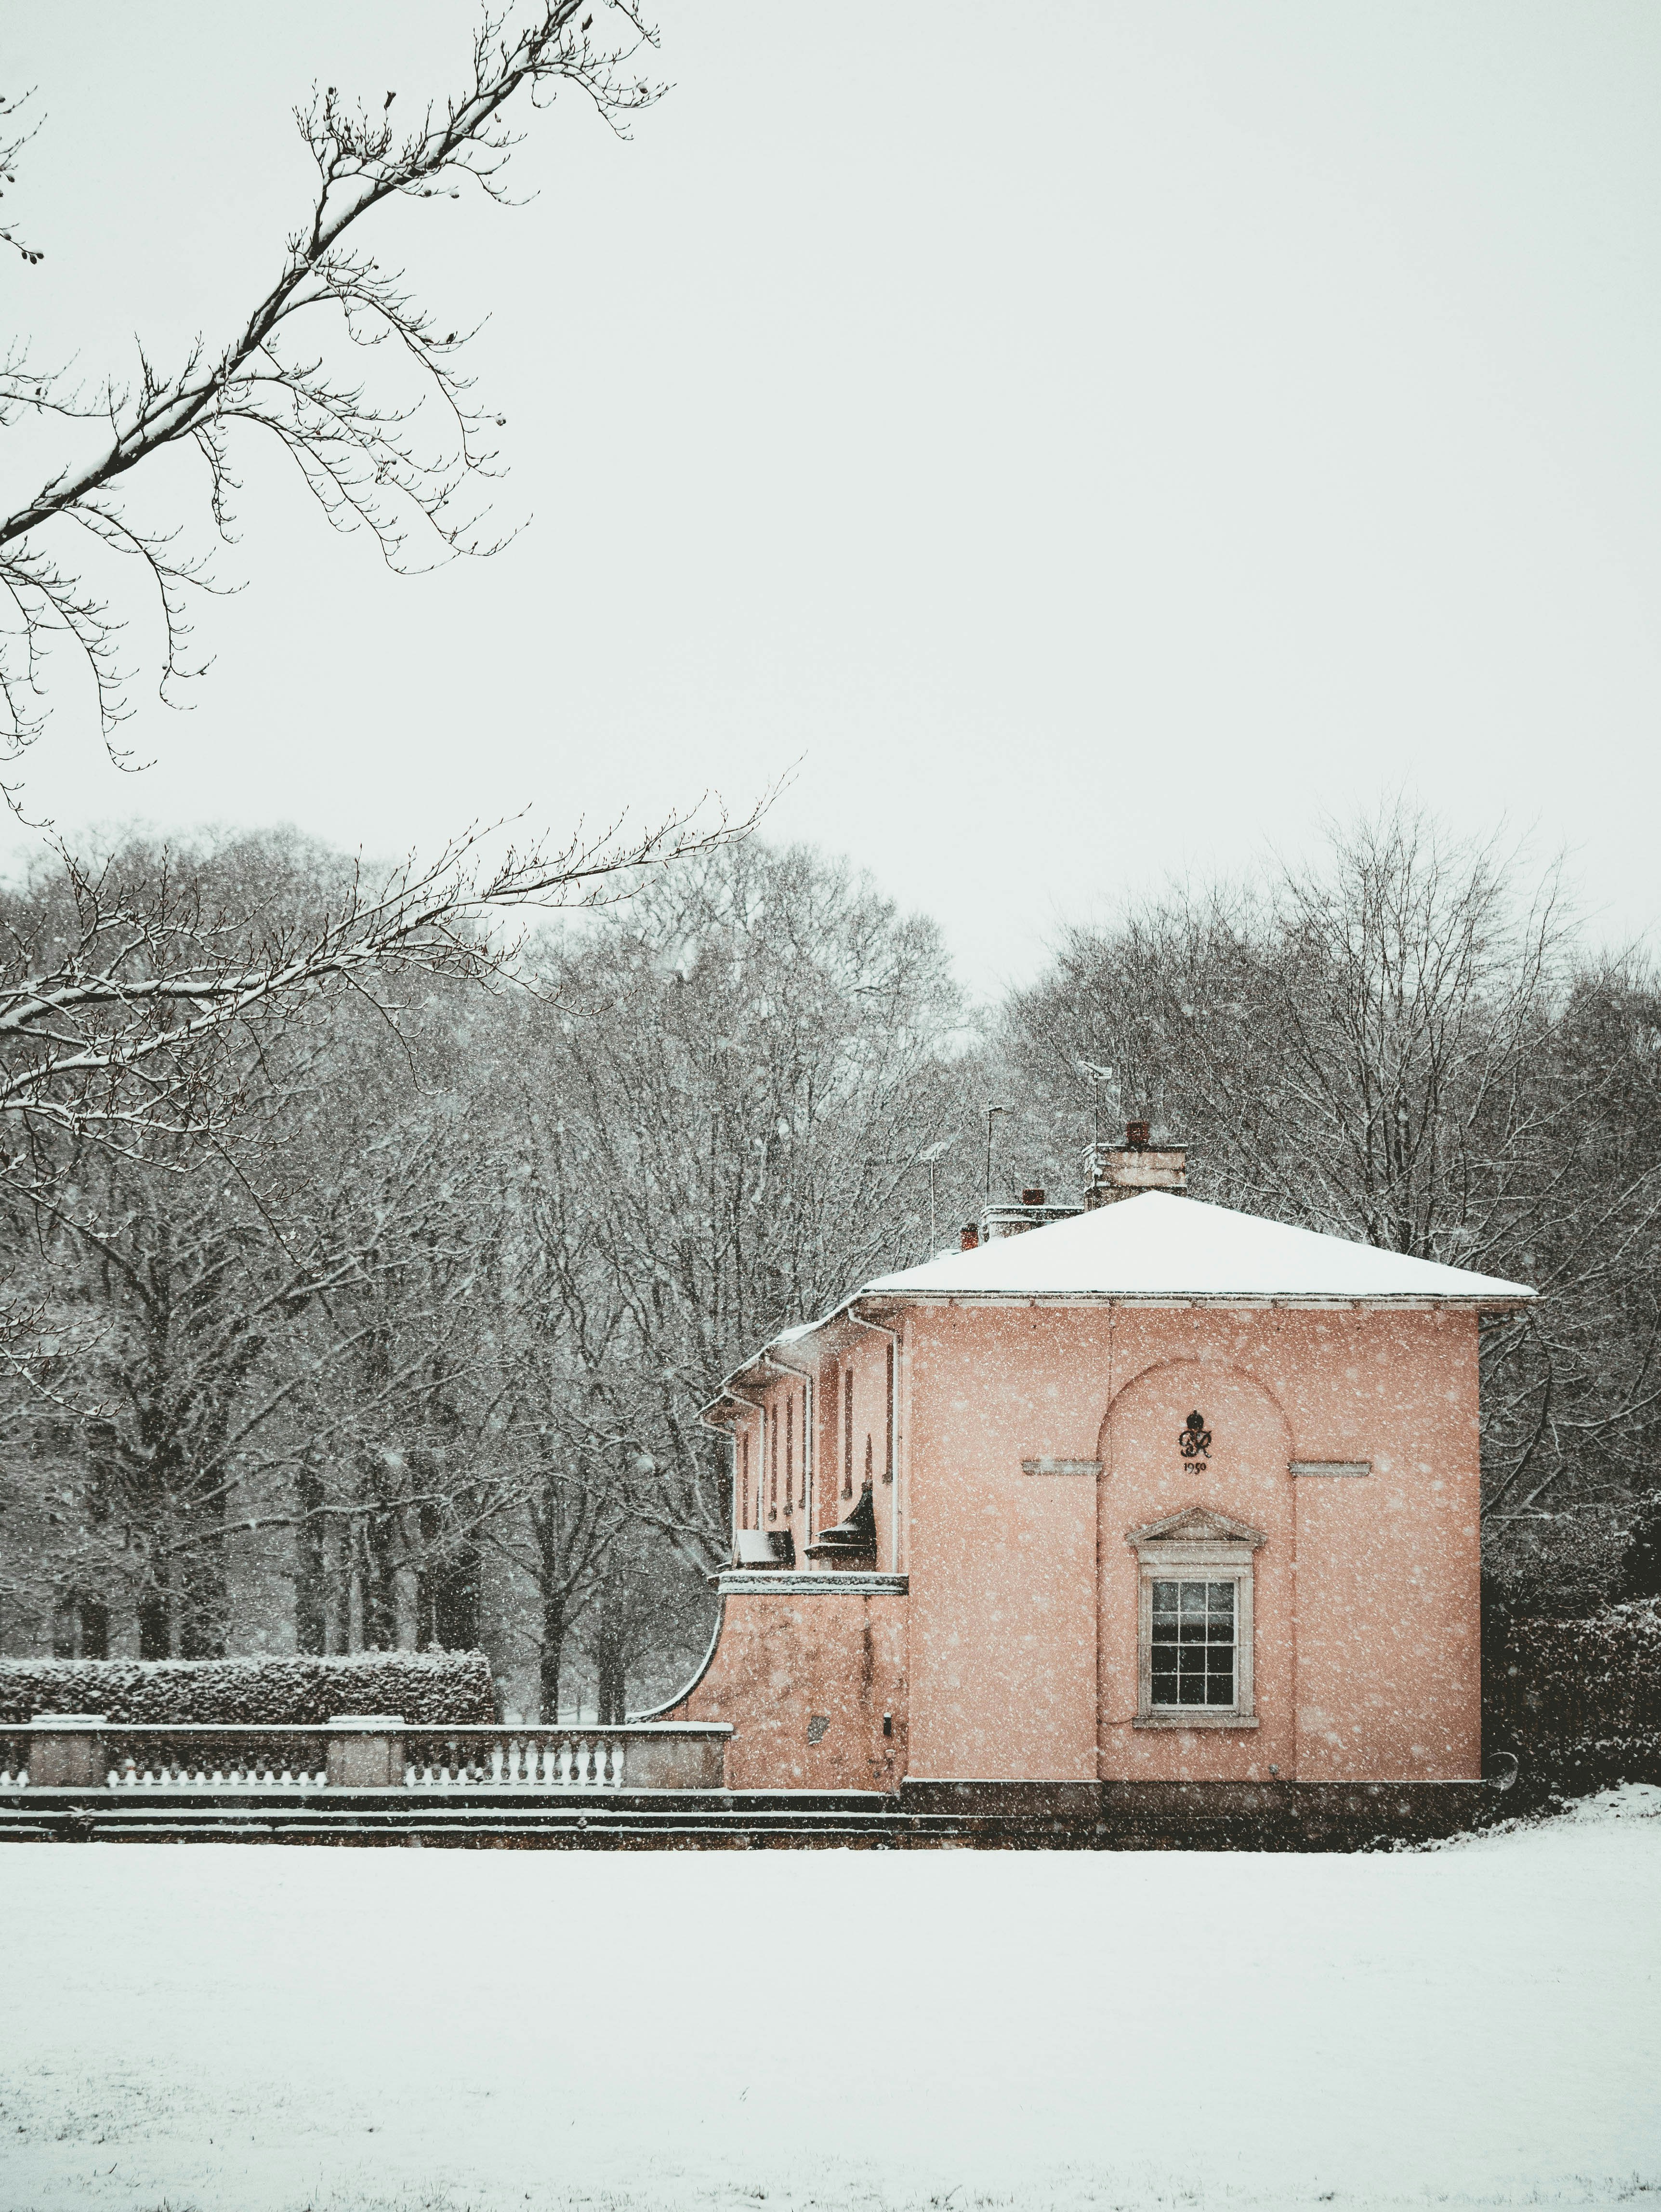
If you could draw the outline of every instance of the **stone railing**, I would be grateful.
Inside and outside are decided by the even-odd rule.
[[[648,1723],[594,1728],[480,1725],[435,1728],[406,1724],[399,1716],[346,1716],[319,1727],[127,1724],[94,1716],[51,1715],[20,1727],[0,1728],[0,1791],[23,1789],[164,1790],[210,1794],[330,1790],[416,1790],[464,1793],[723,1789],[727,1724]]]

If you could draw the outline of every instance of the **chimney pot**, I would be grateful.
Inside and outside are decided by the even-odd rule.
[[[1147,1148],[1150,1143],[1151,1126],[1147,1121],[1132,1121],[1127,1123],[1127,1146],[1135,1148]]]
[[[964,1225],[960,1234],[960,1249],[965,1251],[977,1249],[980,1241],[977,1225],[970,1222]]]
[[[1021,1193],[1021,1204],[1027,1206],[1042,1206],[1045,1203],[1046,1193],[1043,1187],[1024,1187]]]

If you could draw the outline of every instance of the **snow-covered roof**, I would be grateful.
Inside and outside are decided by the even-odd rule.
[[[1241,1302],[1442,1302],[1499,1311],[1533,1300],[1538,1293],[1528,1286],[1163,1192],[1148,1192],[969,1250],[946,1253],[916,1267],[870,1280],[831,1312],[782,1332],[729,1375],[709,1413],[781,1349],[841,1325],[850,1338],[860,1334],[853,1312],[866,1299],[1013,1297]]]
[[[951,1253],[865,1284],[860,1297],[1034,1297],[1151,1298],[1452,1301],[1481,1307],[1506,1307],[1534,1298],[1536,1292],[1524,1285],[1183,1197],[1149,1192],[971,1249]]]

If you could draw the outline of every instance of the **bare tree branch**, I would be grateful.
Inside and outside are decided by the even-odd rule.
[[[121,504],[133,472],[172,447],[192,451],[201,465],[210,522],[222,539],[234,537],[238,452],[248,439],[267,439],[292,460],[327,520],[339,531],[367,530],[394,569],[497,550],[483,526],[502,417],[476,400],[457,362],[471,332],[447,327],[361,240],[367,220],[388,200],[456,197],[468,179],[494,201],[505,199],[504,172],[517,140],[505,113],[518,94],[538,108],[569,87],[620,135],[661,90],[636,68],[656,37],[631,0],[538,0],[530,20],[515,30],[506,14],[487,15],[475,33],[467,81],[405,133],[394,130],[395,90],[373,112],[327,87],[295,118],[318,176],[309,212],[289,239],[281,268],[232,335],[216,349],[199,339],[177,368],[161,368],[141,348],[136,382],[78,389],[63,371],[37,373],[16,348],[0,364],[0,426],[25,417],[101,423],[105,435],[87,455],[62,461],[27,502],[0,520],[0,757],[16,759],[44,726],[42,652],[53,636],[67,639],[92,679],[106,745],[131,711],[131,671],[122,650],[121,560],[135,562],[149,586],[162,639],[161,693],[202,669],[189,650],[188,595],[213,586],[202,555],[180,550],[179,531],[142,525]],[[596,12],[617,27],[611,39],[592,35]],[[4,173],[27,135],[0,149]],[[1,132],[21,102],[0,102]],[[0,239],[39,258],[1,226]]]

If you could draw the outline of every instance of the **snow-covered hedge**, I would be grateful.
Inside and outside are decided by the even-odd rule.
[[[1589,1618],[1574,1620],[1530,1619],[1510,1625],[1489,1667],[1486,1697],[1490,1743],[1514,1750],[1542,1771],[1591,1779],[1651,1778],[1650,1767],[1661,1767],[1661,1599],[1643,1599],[1610,1607]]]
[[[34,1661],[0,1658],[0,1724],[16,1725],[45,1712],[96,1712],[125,1723],[315,1725],[345,1714],[398,1714],[416,1725],[489,1723],[496,1717],[490,1662],[483,1653],[392,1651],[333,1657],[267,1657],[199,1661]]]

